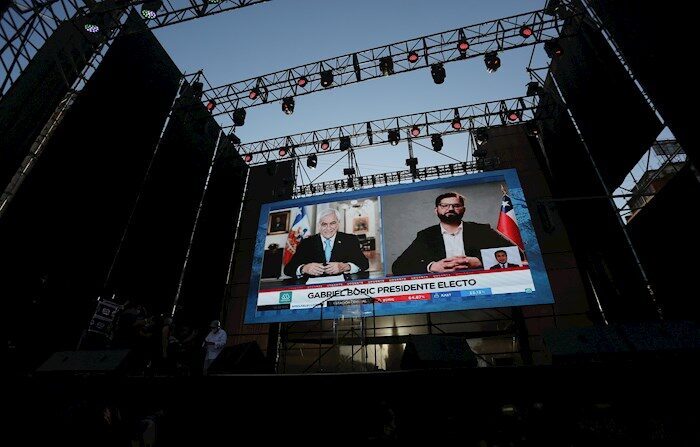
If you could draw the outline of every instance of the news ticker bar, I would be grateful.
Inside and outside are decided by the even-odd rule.
[[[496,271],[483,270],[472,272],[463,272],[448,274],[392,278],[309,286],[292,286],[259,292],[256,309],[260,311],[306,309],[337,306],[369,304],[380,304],[420,301],[448,300],[483,297],[509,293],[533,293],[535,288],[529,267],[525,266]]]

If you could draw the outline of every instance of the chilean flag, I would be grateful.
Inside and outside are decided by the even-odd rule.
[[[511,199],[507,194],[505,190],[503,190],[503,196],[501,205],[501,209],[497,226],[497,231],[517,245],[520,249],[524,251],[524,247]]]
[[[296,251],[297,247],[302,240],[310,235],[310,227],[306,207],[298,207],[298,211],[296,216],[290,229],[284,250],[283,263],[285,265],[289,263]]]

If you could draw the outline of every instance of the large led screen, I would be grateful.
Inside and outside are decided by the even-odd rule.
[[[277,202],[263,205],[260,214],[245,321],[251,323],[309,320],[350,316],[379,316],[553,303],[552,295],[526,202],[515,170],[498,171]]]

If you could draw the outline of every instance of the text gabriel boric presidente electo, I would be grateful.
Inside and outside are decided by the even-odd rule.
[[[371,296],[396,293],[448,289],[460,288],[476,285],[476,279],[457,279],[459,280],[442,281],[418,284],[411,284],[371,287],[362,288],[362,287],[340,289],[331,291],[326,291],[312,292],[308,294],[308,299],[326,299],[338,297],[359,296]]]

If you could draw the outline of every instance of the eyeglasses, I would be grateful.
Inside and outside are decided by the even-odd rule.
[[[454,209],[460,209],[464,208],[464,205],[460,204],[438,204],[439,208],[445,210],[445,209],[449,209],[451,207]]]

